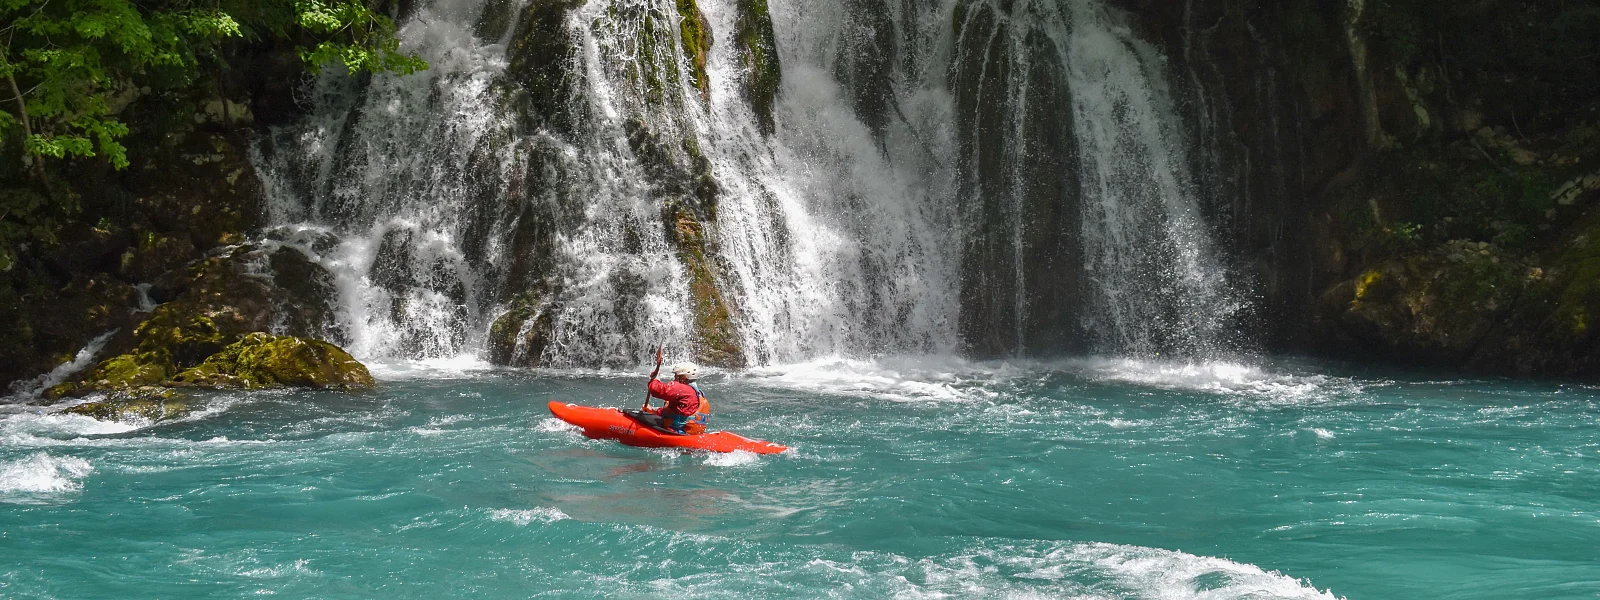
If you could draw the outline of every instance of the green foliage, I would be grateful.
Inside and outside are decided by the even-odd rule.
[[[232,39],[290,39],[302,45],[300,55],[311,71],[336,63],[351,71],[410,73],[427,67],[418,56],[400,51],[393,21],[357,0],[0,0],[0,87],[0,157],[7,161],[20,159],[37,189],[10,189],[0,192],[0,273],[10,269],[20,246],[27,242],[51,243],[59,223],[77,209],[70,189],[58,190],[50,178],[49,163],[71,159],[98,159],[121,171],[130,165],[127,149],[121,142],[130,130],[117,114],[153,81],[190,85],[210,66],[221,62],[223,44]],[[0,166],[0,174],[25,175],[11,171],[13,164]]]
[[[126,0],[5,0],[0,3],[0,20],[9,22],[0,51],[0,77],[5,79],[8,101],[0,104],[0,134],[19,124],[23,130],[23,151],[31,159],[101,156],[119,170],[128,164],[124,146],[117,142],[129,129],[113,117],[111,97],[129,86],[131,78],[157,68],[194,68],[198,52],[207,52],[219,39],[239,35],[239,26],[230,16],[215,9],[179,7],[149,12]]]
[[[426,64],[418,55],[400,52],[394,24],[389,18],[375,12],[362,2],[347,0],[298,0],[295,4],[299,25],[309,32],[325,38],[300,52],[301,59],[312,69],[317,70],[328,64],[341,64],[351,72],[388,72],[407,74],[428,68]]]
[[[128,127],[115,118],[117,96],[131,93],[135,80],[163,69],[192,77],[204,60],[215,60],[220,42],[244,35],[240,22],[219,5],[200,9],[183,0],[137,3],[130,0],[0,0],[0,21],[11,23],[1,31],[5,41],[0,47],[0,78],[5,79],[8,101],[0,104],[0,136],[21,125],[24,155],[31,160],[101,157],[119,170],[128,166],[126,149],[117,141],[128,133]],[[248,14],[265,19],[266,29],[280,36],[289,33],[280,26],[282,8],[292,7],[298,26],[316,40],[300,54],[312,70],[335,62],[353,71],[409,73],[427,67],[419,57],[400,52],[393,22],[356,0],[271,0],[246,4]],[[281,4],[276,20],[268,5]]]

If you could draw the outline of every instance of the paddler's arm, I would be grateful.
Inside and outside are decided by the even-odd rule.
[[[654,373],[647,385],[648,393],[645,407],[645,411],[656,412],[649,407],[649,397],[660,398],[666,401],[665,393],[667,385],[654,377]]]

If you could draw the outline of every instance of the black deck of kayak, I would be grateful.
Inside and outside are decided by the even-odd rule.
[[[653,430],[666,435],[681,436],[688,435],[676,431],[664,426],[662,419],[659,415],[648,413],[642,411],[629,409],[624,409],[619,411],[631,419]]]

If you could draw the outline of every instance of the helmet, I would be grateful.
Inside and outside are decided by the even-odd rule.
[[[699,371],[696,364],[688,362],[676,364],[673,368],[673,374],[678,377],[691,381],[697,380],[699,376]]]

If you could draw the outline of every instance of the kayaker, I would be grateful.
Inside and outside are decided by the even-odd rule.
[[[692,363],[686,362],[677,364],[673,368],[674,379],[670,382],[663,382],[658,379],[660,367],[658,362],[656,370],[652,371],[648,385],[649,396],[664,400],[664,406],[659,409],[650,408],[647,401],[644,411],[652,414],[659,415],[663,426],[679,433],[700,433],[704,431],[705,421],[709,411],[703,395],[693,383],[699,378],[698,367]]]

